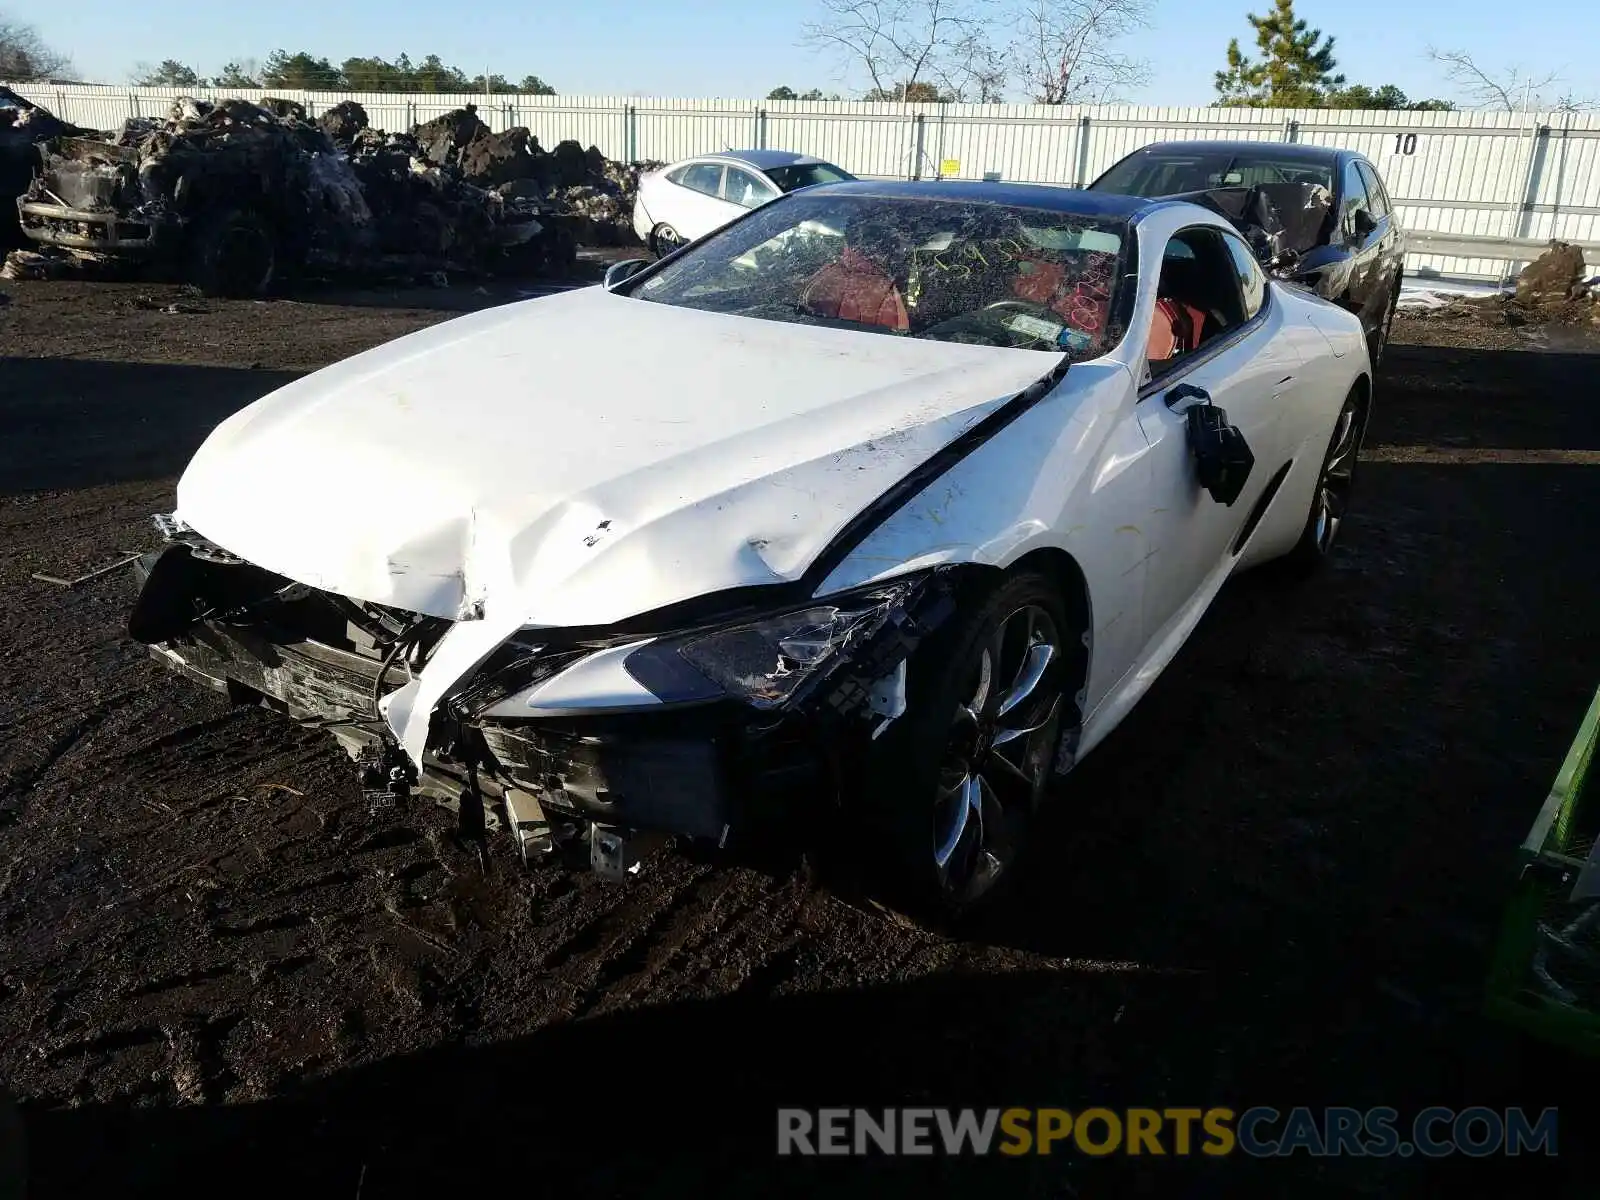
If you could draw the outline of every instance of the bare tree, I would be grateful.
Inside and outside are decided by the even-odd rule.
[[[1585,96],[1580,96],[1568,88],[1556,97],[1553,107],[1555,111],[1566,112],[1577,112],[1592,111],[1600,108],[1600,99],[1593,95]]]
[[[16,82],[33,82],[61,76],[71,68],[71,57],[46,45],[34,27],[11,19],[0,13],[0,79]]]
[[[1017,15],[1012,57],[1017,75],[1035,102],[1044,104],[1107,103],[1147,79],[1148,64],[1116,51],[1115,42],[1147,25],[1151,6],[1148,0],[1030,0]]]
[[[1470,107],[1514,112],[1527,107],[1541,107],[1543,102],[1542,92],[1560,79],[1559,73],[1534,74],[1516,66],[1495,72],[1482,68],[1469,53],[1462,51],[1445,51],[1430,47],[1427,52],[1430,59],[1443,68],[1445,75],[1468,100]]]
[[[848,73],[868,82],[867,98],[989,102],[1001,99],[1008,83],[1019,83],[1040,103],[1059,104],[1105,101],[1142,81],[1147,65],[1117,52],[1116,40],[1146,25],[1152,0],[820,0],[822,19],[804,27],[803,43],[834,58]]]
[[[996,24],[998,0],[820,0],[824,18],[803,28],[803,43],[838,60],[845,69],[868,79],[871,96],[889,98],[933,94],[950,101],[997,99],[1006,73],[1000,51],[987,32]]]

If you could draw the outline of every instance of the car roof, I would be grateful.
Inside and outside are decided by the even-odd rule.
[[[1161,200],[1090,191],[1055,185],[951,180],[947,181],[858,181],[823,184],[806,189],[805,195],[854,195],[900,199],[946,200],[1031,208],[1087,217],[1128,219],[1145,210],[1167,203]]]
[[[826,161],[815,157],[788,151],[759,150],[734,150],[710,153],[699,157],[704,160],[736,161],[760,170],[785,166],[817,164]]]
[[[1344,157],[1361,157],[1341,148],[1275,141],[1243,140],[1173,140],[1152,143],[1130,153],[1129,158],[1136,154],[1169,152],[1230,154],[1246,157],[1256,154],[1268,153],[1278,161],[1294,161],[1317,164],[1334,164]]]

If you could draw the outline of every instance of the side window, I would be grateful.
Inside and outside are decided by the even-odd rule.
[[[1223,233],[1222,238],[1231,257],[1243,300],[1245,320],[1253,319],[1260,311],[1266,298],[1266,279],[1254,256],[1242,239],[1231,234]]]
[[[1375,219],[1381,219],[1389,214],[1391,209],[1386,192],[1374,168],[1364,162],[1357,165],[1364,184],[1371,212]]]
[[[777,197],[777,191],[763,179],[744,170],[729,166],[727,170],[726,183],[726,199],[747,208],[755,208]]]
[[[1370,203],[1367,196],[1364,183],[1358,171],[1356,162],[1346,163],[1342,180],[1341,229],[1348,234],[1354,232],[1354,218],[1357,211],[1370,211]]]
[[[1210,227],[1195,227],[1178,232],[1166,246],[1157,287],[1156,302],[1146,347],[1150,377],[1158,377],[1175,369],[1190,356],[1247,321],[1242,302],[1238,270],[1220,231]]]
[[[699,163],[685,168],[680,182],[685,187],[712,196],[720,196],[723,165],[714,163]]]

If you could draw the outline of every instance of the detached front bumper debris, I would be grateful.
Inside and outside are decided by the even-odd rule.
[[[258,703],[335,737],[354,760],[365,802],[379,807],[425,797],[459,811],[464,826],[508,831],[530,859],[574,848],[582,862],[608,875],[626,875],[637,866],[641,838],[678,837],[717,847],[787,840],[842,804],[844,787],[876,736],[904,710],[904,664],[917,646],[952,616],[962,568],[933,569],[883,607],[845,653],[809,675],[776,707],[761,709],[733,699],[610,714],[510,716],[492,674],[514,661],[519,689],[531,678],[552,677],[597,651],[596,643],[528,648],[509,644],[461,682],[435,711],[420,765],[402,750],[386,709],[420,673],[453,623],[321,592],[255,567],[168,520],[168,546],[137,563],[138,593],[128,628],[164,665],[240,703]]]

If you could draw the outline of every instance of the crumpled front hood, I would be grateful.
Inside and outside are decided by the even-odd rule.
[[[494,615],[542,625],[603,624],[722,588],[794,581],[848,521],[902,476],[1059,363],[1060,354],[941,343],[728,316],[658,305],[591,288],[492,309],[409,335],[296,381],[226,419],[202,445],[179,483],[177,516],[207,538],[248,560],[313,587],[451,619]]]

